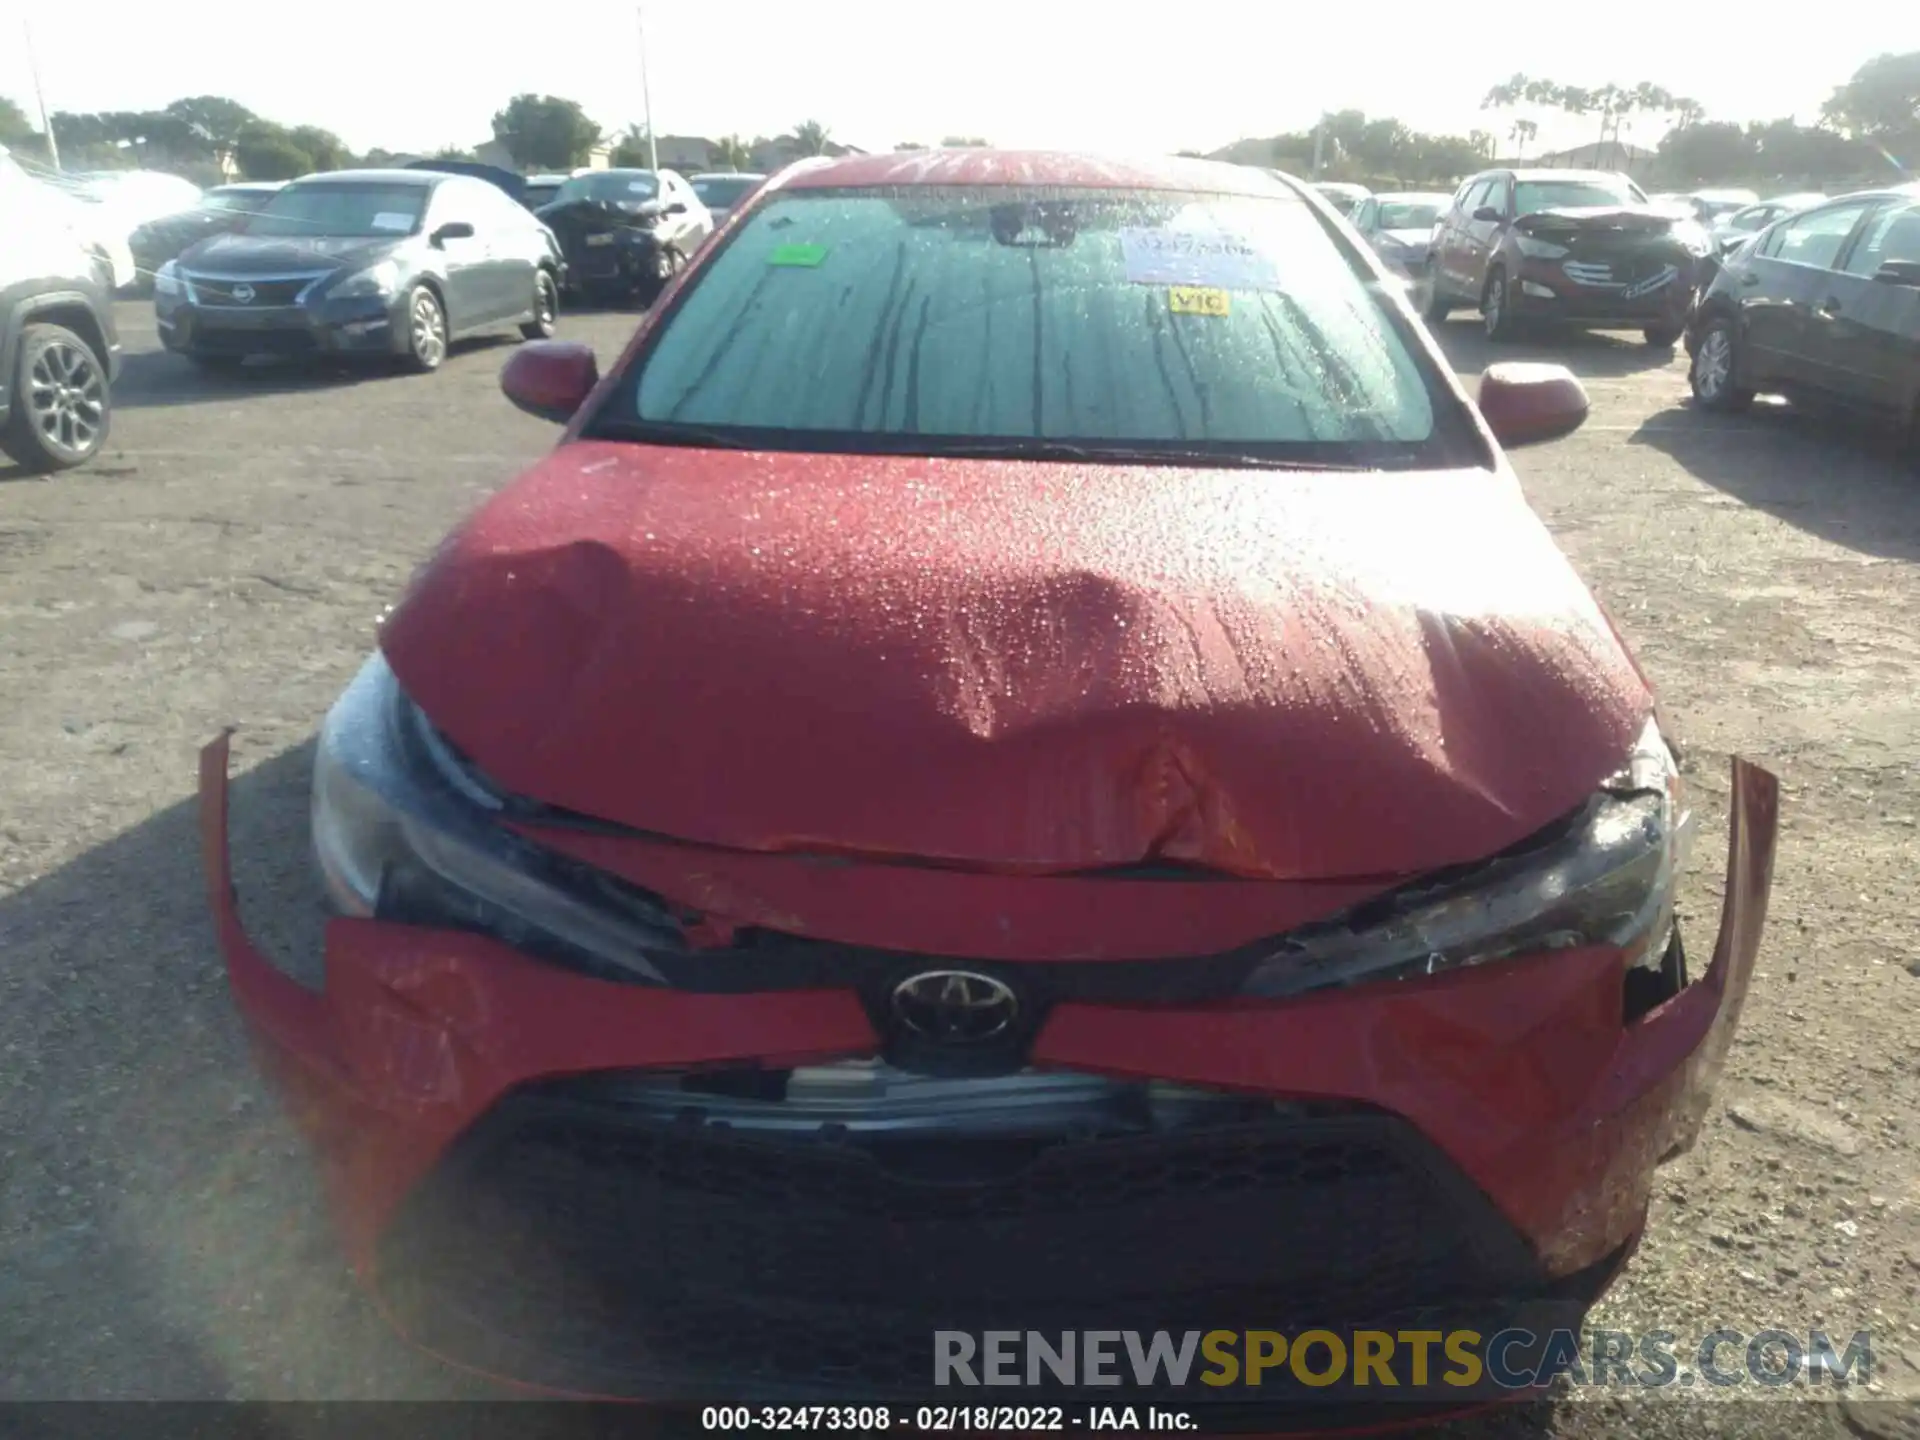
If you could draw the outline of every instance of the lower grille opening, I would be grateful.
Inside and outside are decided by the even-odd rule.
[[[426,1347],[489,1372],[563,1390],[666,1401],[962,1401],[964,1395],[931,1393],[935,1331],[1337,1327],[1500,1328],[1516,1307],[1559,1301],[1528,1247],[1483,1195],[1407,1124],[1371,1111],[1317,1112],[1226,1097],[1212,1119],[1128,1132],[1069,1124],[973,1134],[828,1124],[785,1130],[717,1121],[699,1104],[672,1109],[632,1100],[659,1077],[614,1074],[515,1091],[456,1146],[401,1210],[378,1253],[379,1284],[400,1326]],[[1262,1409],[1326,1396],[1270,1388]],[[1156,1397],[1189,1406],[1211,1400],[1188,1387]]]

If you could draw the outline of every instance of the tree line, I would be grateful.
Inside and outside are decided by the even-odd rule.
[[[1518,73],[1487,90],[1480,107],[1497,119],[1464,135],[1426,134],[1395,120],[1348,109],[1325,116],[1315,129],[1235,142],[1210,157],[1307,173],[1317,166],[1322,178],[1410,188],[1444,186],[1500,158],[1525,161],[1547,115],[1593,120],[1597,163],[1625,168],[1627,138],[1642,121],[1662,129],[1651,163],[1635,167],[1642,178],[1676,186],[1788,181],[1823,184],[1920,168],[1920,51],[1876,56],[1835,89],[1813,125],[1790,118],[1739,123],[1709,119],[1699,102],[1647,82],[1580,87]],[[198,95],[150,112],[55,113],[50,120],[62,161],[69,169],[146,168],[171,170],[208,185],[230,176],[270,180],[398,158],[382,148],[357,155],[334,133],[318,126],[274,123],[227,97]],[[564,171],[583,164],[604,145],[614,166],[646,166],[651,152],[643,126],[608,134],[575,100],[527,92],[513,97],[492,118],[492,134],[522,169]],[[726,136],[708,144],[715,168],[746,169],[770,154],[779,159],[843,152],[824,123],[807,119],[782,138]],[[50,147],[17,105],[0,96],[0,142],[24,159],[47,161]],[[449,144],[431,158],[473,158],[470,150]],[[985,146],[979,137],[947,136],[944,146]],[[926,148],[905,141],[896,150]]]

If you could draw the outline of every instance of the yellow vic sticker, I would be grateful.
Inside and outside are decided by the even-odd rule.
[[[1174,286],[1169,289],[1170,313],[1215,316],[1227,316],[1230,312],[1230,299],[1227,291],[1213,288]]]

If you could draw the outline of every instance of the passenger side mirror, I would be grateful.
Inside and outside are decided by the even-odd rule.
[[[1885,262],[1874,272],[1873,279],[1879,283],[1908,287],[1920,287],[1920,261],[1910,260],[1894,260]]]
[[[1581,427],[1589,413],[1589,399],[1578,379],[1565,366],[1531,362],[1504,362],[1489,366],[1482,379],[1476,405],[1502,447],[1515,447],[1562,437]]]
[[[1472,218],[1475,222],[1488,223],[1500,223],[1504,218],[1502,211],[1491,206],[1481,206],[1473,212]]]
[[[475,228],[471,223],[455,221],[443,224],[432,233],[430,240],[433,245],[440,246],[449,240],[471,238],[476,234]]]
[[[595,353],[590,347],[573,341],[544,340],[523,343],[506,363],[501,376],[501,390],[516,407],[533,416],[563,425],[572,418],[600,380]]]

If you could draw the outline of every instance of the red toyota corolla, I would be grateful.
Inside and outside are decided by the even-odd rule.
[[[350,1259],[406,1336],[456,1363],[552,1391],[671,1400],[926,1398],[937,1332],[1472,1327],[1577,1321],[1638,1240],[1655,1165],[1691,1144],[1745,995],[1766,908],[1776,820],[1773,778],[1736,760],[1722,928],[1705,967],[1683,947],[1672,907],[1686,802],[1644,675],[1527,503],[1499,447],[1577,426],[1586,397],[1557,367],[1497,366],[1472,404],[1384,271],[1307,188],[1252,168],[977,151],[804,162],[765,186],[668,291],[605,379],[581,346],[527,346],[506,369],[508,396],[569,425],[559,448],[460,527],[419,577],[319,734],[312,836],[333,903],[323,992],[289,979],[242,932],[228,879],[225,740],[202,757],[208,880],[238,1004],[320,1150]]]

